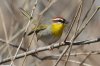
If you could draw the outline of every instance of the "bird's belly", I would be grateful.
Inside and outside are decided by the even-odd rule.
[[[47,32],[44,31],[39,33],[38,34],[37,39],[42,41],[44,43],[48,45],[52,44],[53,43],[54,43],[59,40],[60,36],[58,37],[53,36],[50,32],[52,31],[49,32],[45,31]]]
[[[42,37],[42,39],[40,39],[41,41],[48,45],[52,44],[53,43],[54,43],[59,40],[59,38],[51,36],[47,37]]]

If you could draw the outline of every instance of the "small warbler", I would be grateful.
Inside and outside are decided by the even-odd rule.
[[[37,40],[40,40],[44,43],[48,45],[52,44],[53,43],[54,43],[59,40],[63,32],[65,25],[65,24],[69,24],[68,23],[64,18],[60,17],[57,17],[52,19],[52,24],[51,24],[47,26],[41,25],[36,29],[34,29],[30,32],[29,33],[28,35],[30,35],[35,32],[37,37]]]

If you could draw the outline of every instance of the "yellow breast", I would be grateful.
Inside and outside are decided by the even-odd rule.
[[[64,24],[60,23],[55,23],[53,24],[52,25],[52,32],[54,36],[59,37],[61,36],[64,28]]]

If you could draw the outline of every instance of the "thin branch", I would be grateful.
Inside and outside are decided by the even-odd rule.
[[[38,24],[34,27],[37,28],[41,20],[42,15],[50,8],[52,4],[56,2],[56,0],[52,0],[54,1],[50,2],[50,3],[39,15],[39,17]],[[29,41],[29,45],[26,51],[28,51],[30,46],[31,46],[33,38],[34,38],[35,33],[34,33],[32,38],[30,42]],[[37,1],[38,0],[36,0],[35,5],[36,6],[34,6],[32,11],[36,9]],[[27,53],[24,58],[24,60],[22,66],[23,66],[24,63],[26,59],[26,57]],[[32,17],[33,13],[33,11],[31,15]]]
[[[29,21],[31,21],[31,19],[34,19],[32,18],[31,17],[33,17],[33,14],[36,8],[38,1],[39,0],[36,0],[31,13],[31,16]],[[29,41],[29,45],[25,52],[27,52],[29,49],[32,43],[32,41],[34,37],[35,34],[33,34],[33,36],[30,42]],[[21,66],[23,66],[26,60],[27,55],[26,57],[26,55],[28,54],[25,54],[23,62]],[[36,57],[37,57],[37,56],[36,55]]]
[[[74,24],[76,20],[81,7],[79,6],[74,18],[73,19],[70,25],[68,26],[70,27],[68,31],[64,41],[66,42],[67,39],[71,31]],[[80,5],[81,5],[81,4],[80,3]]]
[[[41,60],[54,60],[54,59],[59,57],[60,55],[61,54],[57,55],[59,54],[55,55],[51,55],[47,56],[41,58]],[[78,56],[83,55],[89,55],[90,53],[90,52],[86,52],[88,53],[71,53],[70,56],[77,56],[80,55]],[[91,50],[91,55],[100,55],[100,51],[92,51]],[[65,58],[69,55],[67,54],[62,57]]]
[[[89,13],[90,12],[95,1],[96,0],[93,0],[91,5],[86,14],[84,17],[82,22],[84,22],[87,17],[88,17]],[[82,24],[81,23],[81,25],[82,25]]]
[[[53,0],[48,2],[50,2],[49,5],[38,15],[43,15],[54,3],[58,0]]]
[[[91,5],[83,19],[81,24],[80,25],[78,30],[76,31],[80,31],[79,30],[83,24],[86,18],[88,17],[89,13],[90,12],[95,1],[96,0],[93,0]],[[83,1],[84,1],[85,0],[83,0]]]
[[[1,16],[0,14],[1,18],[2,21],[1,21],[3,28],[6,40],[6,44],[8,51],[9,55],[12,56],[10,47],[8,43],[9,43],[8,39],[7,30],[5,23],[5,21],[4,17],[2,13],[2,9],[0,7],[0,12]],[[13,62],[12,61],[12,63],[13,63]]]
[[[86,57],[80,64],[80,66],[82,66],[84,62],[88,59],[93,52],[90,52]]]
[[[81,0],[80,4],[79,11],[78,15],[77,14],[78,20],[77,18],[78,21],[75,33],[74,34],[70,41],[71,42],[68,54],[65,64],[65,66],[66,66],[71,53],[72,48],[73,44],[74,40],[75,42],[75,37],[77,34],[77,32],[79,21],[81,15],[82,9],[82,4],[83,2]],[[79,15],[79,18],[78,16]]]
[[[93,14],[91,16],[86,22],[86,23],[78,33],[77,32],[76,38],[81,34],[79,33],[83,33],[82,32],[90,22],[96,13],[99,11],[100,7],[97,7]]]
[[[18,48],[18,45],[12,44],[14,43],[9,43],[10,46],[14,48]],[[26,49],[22,47],[20,47],[20,50],[24,51],[25,53],[27,49]],[[41,60],[42,59],[37,56],[33,54],[32,55],[32,56],[37,58],[37,59]],[[0,39],[0,42],[5,43],[6,43],[6,41],[2,39]]]
[[[30,19],[25,27],[26,27],[24,32],[25,32],[23,35],[23,36],[19,45],[17,49],[13,58],[12,57],[12,61],[10,65],[12,65],[12,63],[14,60],[16,56],[17,55],[20,48],[22,44],[24,39],[29,26],[31,22],[31,19]],[[33,16],[33,11],[32,9],[31,16]]]
[[[81,3],[80,1],[80,6],[79,6],[75,16],[71,24],[67,34],[65,39],[64,41],[65,43],[70,33],[75,22],[79,12],[81,7]],[[57,66],[57,65],[63,56],[67,51],[70,47],[70,51],[71,51],[71,50],[73,43],[74,36],[71,41],[69,42],[71,42],[69,46],[68,47],[66,46],[65,48],[56,62],[53,66]],[[67,60],[69,57],[68,55],[68,57]],[[70,56],[70,52],[69,53]]]
[[[25,52],[21,54],[16,55],[15,59],[18,59],[24,57],[25,55],[28,56],[36,53],[45,51],[50,50],[51,45],[43,47],[42,47],[28,51],[29,52]],[[94,43],[99,42],[100,42],[100,38],[98,38],[91,40],[87,40],[83,41],[73,42],[73,46],[80,45],[85,45]],[[69,45],[70,45],[70,42],[68,41],[64,42],[66,43],[62,42],[62,44],[60,44],[58,43],[53,45],[53,48],[58,48],[62,46]],[[11,57],[4,59],[1,61],[0,60],[0,64],[1,64],[11,61],[11,58],[13,58],[15,56]]]
[[[42,59],[43,60],[57,60],[60,55],[57,55],[53,56],[47,56]],[[68,60],[68,62],[73,63],[79,64],[82,63],[76,60]],[[92,66],[92,65],[85,63],[82,64],[85,66]],[[61,59],[61,61],[67,61],[65,59]]]

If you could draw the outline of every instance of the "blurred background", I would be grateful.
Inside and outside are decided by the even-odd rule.
[[[37,0],[37,3],[36,2],[36,0],[0,0],[0,57],[0,61],[15,54],[16,50],[16,48],[11,46],[6,45],[9,43],[13,43],[15,45],[19,45],[24,33],[25,27],[27,24],[29,20],[26,16],[23,15],[20,9],[21,8],[22,8],[30,15],[33,8],[34,8],[33,19],[34,17],[33,23],[32,21],[29,27],[28,26],[28,31],[30,31],[33,26],[38,22],[37,20],[39,16],[43,11],[44,9],[48,7],[50,3],[54,1],[54,3],[42,14],[42,18],[40,23],[43,24],[50,24],[50,20],[55,17],[58,16],[64,17],[67,21],[72,22],[72,21],[75,16],[75,14],[80,4],[80,0]],[[81,54],[77,55],[70,56],[68,64],[68,66],[79,66],[79,65],[84,59],[88,54],[86,53],[90,53],[92,51],[96,51],[96,52],[100,51],[100,42],[99,42],[88,45],[74,46],[72,49],[72,53],[79,53]],[[76,41],[89,40],[100,37],[100,10],[99,10],[88,25],[84,30],[79,36],[76,40]],[[87,21],[91,16],[98,6],[100,7],[100,0],[95,0],[94,4],[93,5],[92,4],[93,0],[82,0],[83,2],[82,14],[80,20],[81,23],[83,19],[89,9],[90,9],[91,5],[92,5],[92,7],[87,17],[86,20]],[[42,61],[34,57],[30,56],[28,56],[23,66],[42,66],[46,65],[49,66],[53,66],[56,61],[57,60],[42,60]],[[99,64],[100,59],[100,55],[98,54],[91,54],[87,60],[85,61],[83,66],[100,66],[100,62]],[[44,57],[47,55],[59,55],[59,53],[58,49],[54,49],[53,51],[49,51],[41,52],[37,54],[40,57]],[[27,48],[32,37],[32,36],[27,37],[27,35],[24,39],[22,46],[22,47]],[[28,49],[32,50],[33,48],[37,48],[45,45],[38,45],[42,43],[36,43],[36,39],[35,37],[32,43],[30,48]],[[15,66],[21,66],[23,63],[23,59],[25,58],[21,58],[14,61]],[[63,41],[67,32],[67,28],[66,27],[63,35],[60,41]],[[64,65],[65,62],[63,61],[59,63],[58,66],[60,66]],[[11,63],[9,62],[5,63],[1,65],[8,65]],[[61,50],[62,52],[64,47],[59,48],[60,52]],[[73,27],[73,32],[72,30],[71,35],[73,35],[74,31],[75,31]],[[19,51],[18,53],[23,53],[23,51]],[[70,40],[72,36],[67,39]],[[6,42],[2,42],[1,40],[3,40]],[[36,5],[36,8],[35,6]]]

